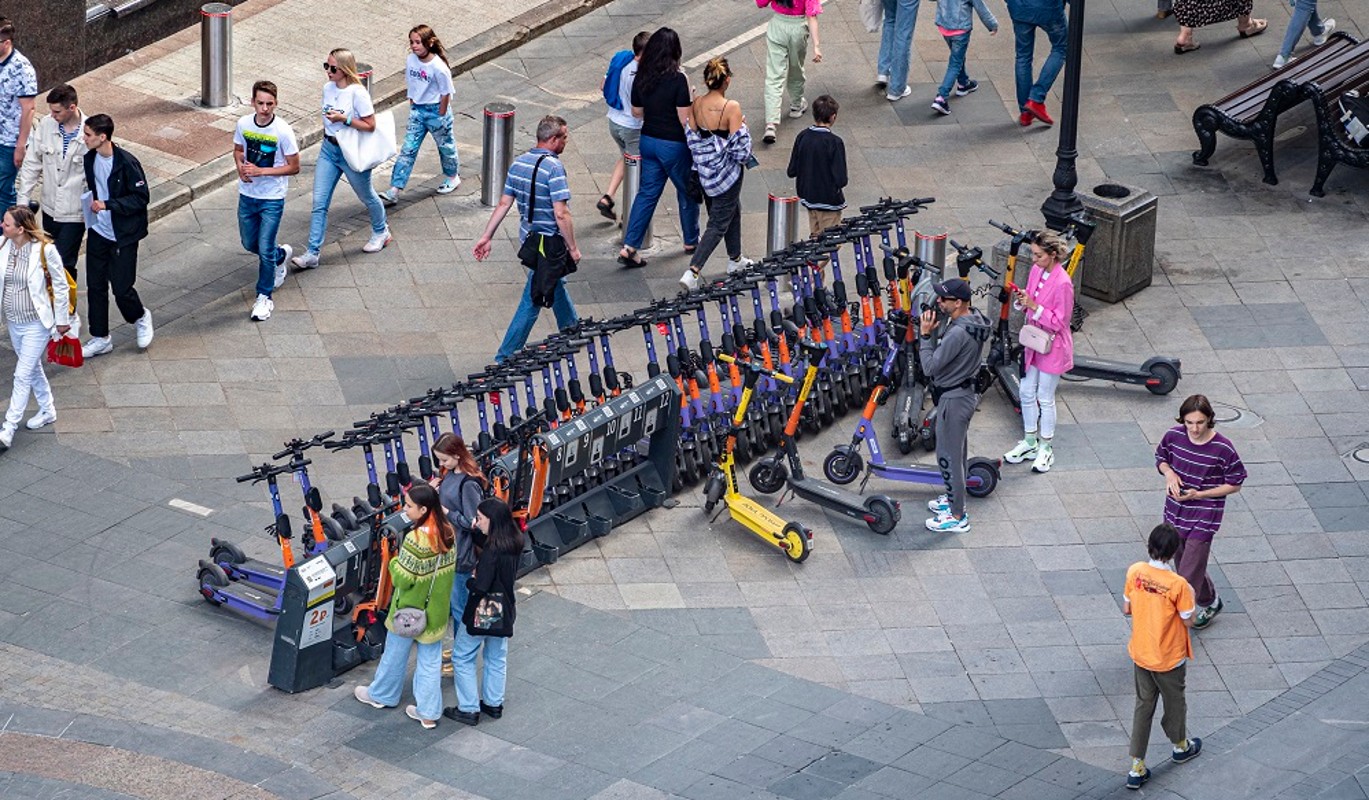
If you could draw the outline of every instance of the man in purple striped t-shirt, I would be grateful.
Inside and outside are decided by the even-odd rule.
[[[1192,627],[1205,628],[1222,609],[1222,603],[1207,572],[1207,567],[1212,541],[1221,524],[1226,496],[1239,492],[1247,475],[1243,464],[1231,441],[1215,431],[1214,410],[1205,395],[1192,395],[1182,403],[1178,420],[1181,424],[1166,432],[1156,450],[1157,469],[1165,477],[1167,494],[1163,518],[1180,533],[1180,546],[1174,557],[1177,572],[1193,586],[1199,610]]]

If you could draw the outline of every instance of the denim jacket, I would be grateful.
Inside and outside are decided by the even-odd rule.
[[[973,23],[972,8],[990,31],[998,31],[998,22],[983,0],[941,0],[937,4],[935,23],[938,27],[948,30],[956,30],[967,31],[972,29]]]
[[[1065,21],[1065,3],[1061,0],[1006,0],[1009,16],[1015,22],[1019,22],[1040,25],[1047,25]]]

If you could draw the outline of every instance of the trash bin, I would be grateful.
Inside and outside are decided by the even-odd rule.
[[[1082,290],[1084,294],[1111,303],[1118,302],[1150,285],[1152,281],[1154,262],[1158,199],[1150,191],[1117,183],[1105,183],[1078,193],[1091,219],[1097,226],[1087,245],[1080,270],[1082,274]]]
[[[799,198],[795,196],[777,196],[771,193],[768,197],[768,215],[766,252],[768,256],[785,249],[800,238],[799,227]]]

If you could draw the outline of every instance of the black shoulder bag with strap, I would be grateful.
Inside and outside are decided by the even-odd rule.
[[[527,216],[529,232],[520,247],[518,255],[520,262],[533,272],[530,295],[535,305],[541,308],[552,308],[558,280],[575,271],[578,265],[571,260],[564,239],[560,233],[544,234],[532,230],[537,194],[537,180],[541,163],[550,154],[542,154],[536,161],[531,175]]]

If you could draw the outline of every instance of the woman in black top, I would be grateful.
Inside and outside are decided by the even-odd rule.
[[[641,165],[640,186],[625,230],[624,245],[617,260],[626,267],[641,267],[647,264],[637,254],[668,178],[675,186],[686,253],[694,252],[699,238],[698,203],[688,197],[685,186],[692,163],[684,132],[692,101],[692,94],[686,76],[680,71],[681,47],[678,36],[672,29],[663,27],[652,35],[643,52],[632,90],[633,114],[643,118],[640,143]]]
[[[477,725],[482,711],[491,720],[502,717],[506,679],[508,638],[512,636],[516,614],[514,592],[519,560],[524,547],[523,534],[506,503],[496,498],[489,498],[479,504],[473,523],[473,536],[480,551],[474,574],[467,584],[470,592],[460,624],[456,625],[452,659],[454,668],[457,705],[443,710],[444,717],[469,725]],[[480,689],[477,693],[476,656],[483,649],[484,666]]]

